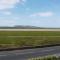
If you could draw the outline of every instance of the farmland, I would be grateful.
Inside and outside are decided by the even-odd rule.
[[[31,46],[39,46],[46,45],[51,44],[49,45],[56,44],[60,44],[60,31],[0,31],[0,48],[5,48],[18,47]]]

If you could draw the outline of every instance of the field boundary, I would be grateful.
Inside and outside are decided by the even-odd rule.
[[[25,37],[31,37],[29,38],[36,37],[43,37],[41,38],[47,37],[45,38],[50,37],[54,37],[59,38],[60,36],[0,36],[1,37],[13,38]]]
[[[10,51],[17,50],[21,50],[32,49],[42,48],[51,47],[60,46],[60,44],[55,44],[53,45],[47,45],[39,46],[35,46],[31,47],[33,46],[30,46],[26,47],[28,46],[17,48],[4,48],[0,49],[0,51]]]
[[[9,37],[60,37],[60,36],[6,36]],[[4,37],[3,35],[2,37]],[[0,37],[1,37],[1,36],[0,35]]]

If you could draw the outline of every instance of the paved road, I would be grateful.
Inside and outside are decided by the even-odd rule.
[[[0,29],[0,31],[60,31],[60,29]]]
[[[10,51],[8,51],[0,52],[0,60],[28,60],[30,58],[42,56],[50,55],[54,55],[55,54],[60,55],[60,46],[54,46],[56,47],[52,47],[42,48],[34,49],[22,50]]]

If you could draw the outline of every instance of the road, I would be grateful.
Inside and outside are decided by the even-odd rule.
[[[0,60],[27,60],[31,58],[42,56],[53,55],[58,54],[56,55],[60,55],[60,46],[54,46],[56,47],[51,47],[41,48],[33,49],[21,50],[10,51],[6,51],[0,52]]]
[[[0,29],[0,31],[60,31],[60,29]]]

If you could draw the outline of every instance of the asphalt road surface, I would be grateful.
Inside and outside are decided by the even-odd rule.
[[[42,56],[53,55],[58,54],[56,55],[60,55],[60,46],[54,46],[56,47],[51,47],[41,48],[33,49],[21,50],[9,51],[4,51],[0,52],[0,60],[27,60],[31,58]]]

